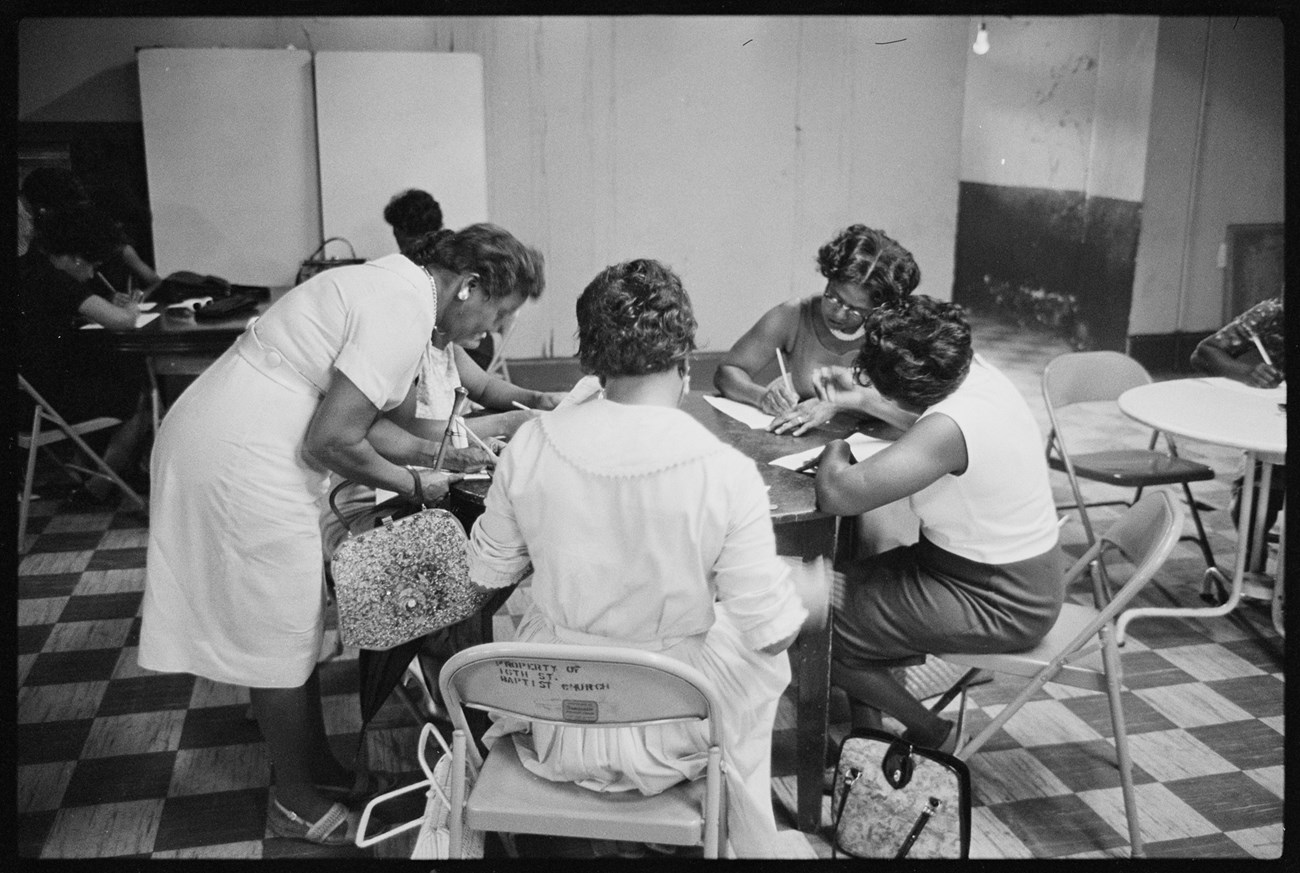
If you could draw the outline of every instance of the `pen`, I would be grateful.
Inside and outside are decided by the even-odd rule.
[[[785,384],[790,393],[795,393],[791,377],[788,371],[782,349],[778,346],[775,351],[781,374]]]
[[[511,405],[521,410],[526,411],[533,411],[533,409],[529,407],[518,401],[511,401]]]
[[[467,436],[492,458],[495,461],[499,460],[497,456],[487,444],[471,430],[465,422],[463,418],[458,420],[464,428]]]
[[[812,469],[818,465],[820,457],[820,453],[810,458],[795,468],[795,472],[805,472]]]

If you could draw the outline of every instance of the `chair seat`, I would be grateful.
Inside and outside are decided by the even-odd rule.
[[[704,807],[705,781],[701,779],[676,785],[660,794],[648,797],[636,792],[597,792],[569,782],[552,782],[533,773],[522,765],[511,737],[503,737],[493,746],[466,802],[466,825],[473,829],[510,833],[527,833],[641,841],[680,845],[696,845],[703,839],[704,821],[700,810]],[[545,817],[538,816],[539,809],[548,811]]]
[[[1076,638],[1099,613],[1096,609],[1066,602],[1054,626],[1039,644],[1032,648],[1018,652],[985,654],[942,654],[937,657],[950,663],[1024,677],[1033,677]],[[1094,647],[1092,651],[1082,654],[1068,662],[1051,681],[1094,691],[1106,691],[1106,682],[1100,650]]]
[[[1216,476],[1213,467],[1155,451],[1132,449],[1105,451],[1071,455],[1076,475],[1082,478],[1125,487],[1140,487],[1210,480]],[[1058,458],[1049,458],[1049,464],[1053,470],[1065,472],[1066,468]]]
[[[111,417],[99,417],[82,422],[70,425],[70,429],[79,436],[116,426],[122,423],[120,419]],[[55,429],[41,431],[34,443],[38,446],[43,446],[67,440],[68,436],[60,430]],[[18,437],[18,444],[20,448],[29,448],[33,442],[31,432],[19,432]]]

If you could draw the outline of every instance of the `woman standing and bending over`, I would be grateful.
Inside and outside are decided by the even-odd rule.
[[[838,405],[837,398],[819,390],[823,367],[849,368],[862,345],[865,320],[876,307],[886,306],[911,293],[920,281],[920,272],[910,252],[881,231],[857,224],[844,229],[818,250],[818,268],[827,281],[822,294],[791,300],[772,308],[735,343],[715,373],[715,387],[728,398],[753,405],[775,417],[768,430],[799,435],[828,421],[841,409],[857,409],[902,427],[909,423],[896,408],[868,388],[852,407]],[[793,391],[780,376],[765,385],[755,381],[759,374],[773,364],[778,348],[784,356]]]
[[[729,828],[733,851],[740,856],[770,855],[776,831],[770,798],[771,735],[778,699],[791,678],[786,651],[806,615],[785,563],[777,555],[765,488],[753,461],[722,443],[677,406],[687,390],[696,323],[690,302],[676,275],[654,260],[636,260],[607,268],[588,285],[577,302],[579,357],[584,371],[598,375],[604,392],[526,422],[503,452],[482,514],[473,528],[470,546],[471,579],[486,589],[514,584],[532,567],[532,603],[516,632],[520,640],[620,646],[656,651],[696,667],[713,680],[727,706],[721,717],[730,753],[727,768]],[[538,724],[515,740],[525,767],[540,776],[601,791],[637,790],[649,796],[704,773],[707,739],[697,724],[587,730]],[[489,744],[528,725],[503,717],[484,736]]]
[[[909,694],[890,671],[902,661],[930,652],[1010,652],[1032,646],[1051,629],[1063,602],[1061,579],[1066,563],[1058,544],[1058,530],[1040,431],[1023,397],[1007,378],[972,351],[970,330],[960,307],[917,295],[870,316],[857,366],[860,381],[870,381],[882,395],[918,418],[895,443],[855,465],[844,440],[830,442],[821,456],[816,483],[819,509],[838,515],[854,515],[906,496],[920,521],[921,541],[846,564],[844,605],[834,613],[831,681],[850,697],[853,727],[880,727],[880,711],[897,718],[906,728],[906,737],[919,745],[950,750],[955,741],[952,723],[933,713]]]
[[[460,474],[428,469],[437,454],[437,441],[418,438],[381,413],[412,401],[416,370],[432,332],[464,317],[486,328],[505,319],[543,286],[541,255],[498,227],[483,224],[429,236],[409,253],[321,272],[277,301],[183,393],[163,421],[152,457],[152,515],[149,533],[139,664],[150,670],[193,673],[213,681],[250,687],[253,709],[274,766],[274,795],[267,822],[276,834],[335,846],[353,842],[359,815],[345,806],[374,792],[371,779],[347,770],[330,751],[322,718],[317,663],[322,644],[325,597],[319,522],[331,473],[428,501],[442,497]],[[478,450],[458,450],[443,460],[453,469],[481,467],[487,456]]]

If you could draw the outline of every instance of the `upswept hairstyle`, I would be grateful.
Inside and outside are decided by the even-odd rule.
[[[583,371],[603,377],[636,376],[662,372],[672,367],[685,365],[695,348],[696,321],[691,302],[676,274],[660,262],[649,259],[637,259],[604,268],[585,288],[576,304],[580,363]]]
[[[829,281],[850,283],[865,288],[870,294],[873,307],[887,306],[912,293],[920,282],[920,269],[909,251],[882,231],[858,223],[844,229],[819,249],[817,259],[819,270]]]
[[[521,242],[506,230],[491,223],[479,223],[454,231],[444,229],[420,238],[406,255],[420,266],[436,265],[460,273],[477,273],[485,294],[492,299],[504,298],[515,292],[521,292],[525,299],[538,298],[544,289],[544,258],[538,250]]]
[[[125,240],[117,224],[103,211],[87,203],[40,211],[34,218],[34,244],[47,255],[79,255],[93,262],[106,260],[125,244]]]
[[[921,295],[903,298],[894,306],[875,309],[865,322],[866,334],[863,346],[855,362],[855,377],[860,384],[873,385],[884,397],[920,408],[929,408],[952,394],[967,376],[973,355],[970,328],[962,306]]]
[[[383,218],[398,233],[411,238],[443,229],[443,215],[440,205],[432,195],[420,189],[408,189],[393,196],[383,210]]]

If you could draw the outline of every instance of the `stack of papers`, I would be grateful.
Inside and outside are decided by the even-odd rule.
[[[135,325],[136,329],[142,327],[159,317],[159,313],[142,313],[137,316]],[[103,325],[92,322],[81,326],[81,330],[94,329],[103,329]]]

